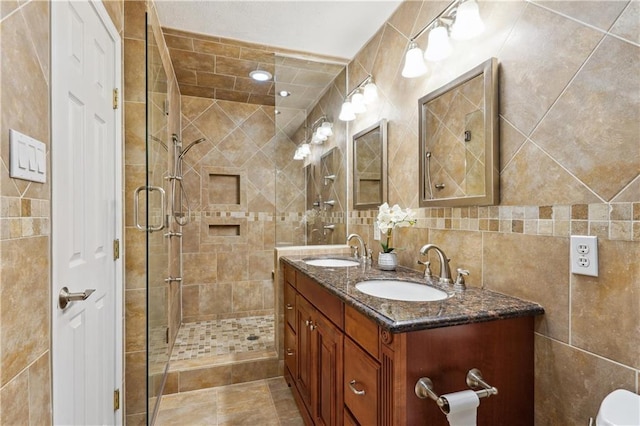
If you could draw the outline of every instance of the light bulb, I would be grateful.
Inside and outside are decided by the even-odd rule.
[[[378,97],[378,95],[377,86],[372,82],[370,82],[364,86],[364,98],[365,104],[369,104],[374,102]]]
[[[429,32],[428,45],[424,55],[425,59],[432,61],[438,61],[444,59],[450,55],[452,50],[451,43],[450,45],[447,29],[443,26],[439,26],[434,28]]]
[[[301,154],[305,157],[311,154],[310,145],[307,143],[303,143],[305,144],[301,144],[300,147]]]
[[[333,128],[333,124],[330,122],[326,121],[322,123],[322,124],[317,130],[318,134],[326,136],[327,138],[332,136],[333,135],[332,126]]]
[[[404,67],[402,71],[402,76],[406,78],[413,78],[418,77],[423,75],[427,73],[427,68],[424,62],[423,53],[415,42],[411,42],[409,46],[408,50],[405,56],[405,63]]]
[[[364,99],[364,95],[359,91],[358,91],[352,96],[351,101],[353,108],[354,113],[358,114],[366,112],[366,108]]]
[[[343,104],[341,110],[340,114],[338,118],[342,121],[351,121],[355,120],[356,117],[354,112],[352,103],[347,99]]]
[[[451,37],[457,40],[468,40],[482,33],[485,27],[479,13],[479,8],[477,2],[474,0],[468,0],[458,6],[455,20],[451,28]]]
[[[311,143],[316,144],[322,144],[326,138],[326,136],[324,140],[316,133],[314,133],[311,139]]]
[[[302,154],[300,148],[297,148],[294,154],[293,160],[302,160],[306,157],[303,155]]]

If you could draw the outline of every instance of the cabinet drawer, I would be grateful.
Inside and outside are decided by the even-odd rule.
[[[359,424],[364,425],[374,425],[379,424],[379,403],[380,365],[348,338],[344,341],[344,398],[345,404],[356,419]]]
[[[286,319],[286,323],[296,332],[295,308],[296,304],[296,291],[290,284],[285,284],[284,301],[284,314]]]
[[[300,273],[297,277],[297,290],[302,295],[324,315],[342,330],[344,325],[343,312],[344,304],[335,296],[331,294],[312,279]]]
[[[347,305],[345,308],[345,334],[350,337],[375,358],[379,360],[379,332],[377,324],[352,307]]]
[[[291,377],[295,378],[297,375],[297,341],[295,332],[289,327],[285,324],[285,339],[284,343],[285,359],[285,364],[290,373]]]

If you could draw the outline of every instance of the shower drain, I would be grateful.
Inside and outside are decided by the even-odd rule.
[[[251,341],[259,339],[259,336],[253,335],[255,334],[251,334],[247,337],[248,338],[246,339]]]

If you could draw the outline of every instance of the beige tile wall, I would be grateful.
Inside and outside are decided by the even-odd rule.
[[[274,306],[274,289],[271,275],[273,268],[275,193],[275,164],[279,147],[275,130],[274,107],[255,104],[188,96],[182,96],[182,132],[184,144],[203,137],[207,140],[194,146],[184,158],[184,184],[192,209],[192,222],[183,227],[183,321],[187,322],[272,313]],[[240,196],[220,198],[220,181],[227,191]]]
[[[451,258],[452,268],[463,267],[472,271],[467,283],[539,302],[547,313],[536,322],[536,424],[586,424],[605,395],[617,387],[639,392],[640,292],[640,86],[640,8],[637,2],[480,1],[480,10],[488,30],[476,40],[454,43],[454,57],[430,66],[428,77],[409,80],[399,76],[408,39],[433,18],[446,2],[405,2],[349,65],[349,86],[371,72],[382,94],[377,104],[348,127],[350,135],[384,117],[389,120],[389,202],[417,209],[418,177],[417,99],[493,55],[500,63],[501,205],[488,207],[418,209],[418,225],[397,231],[397,244],[407,250],[400,252],[400,263],[414,269],[420,246],[429,242],[440,245]],[[573,233],[599,236],[600,277],[573,276],[569,271],[569,237]],[[363,234],[371,243],[375,211],[349,213],[350,230]],[[425,35],[417,40],[423,48],[427,45]]]

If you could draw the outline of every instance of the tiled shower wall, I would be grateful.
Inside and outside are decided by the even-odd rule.
[[[274,306],[274,289],[272,280],[274,239],[275,183],[275,161],[279,148],[275,137],[274,107],[196,97],[182,96],[182,132],[185,145],[203,136],[206,141],[194,146],[184,158],[184,182],[192,210],[191,223],[183,227],[183,322],[224,318],[272,314]]]
[[[389,202],[418,210],[419,220],[415,228],[402,228],[394,241],[402,248],[400,263],[414,269],[420,246],[430,242],[441,246],[451,259],[451,267],[470,269],[469,285],[482,287],[541,303],[547,313],[536,321],[535,386],[536,425],[587,424],[589,416],[595,416],[601,399],[616,387],[638,392],[640,368],[640,195],[640,76],[640,2],[615,1],[555,2],[479,2],[487,30],[479,39],[455,43],[452,58],[431,65],[428,76],[409,80],[399,76],[408,39],[445,7],[439,2],[406,1],[349,64],[350,87],[371,72],[382,94],[377,104],[348,127],[350,136],[382,118],[389,119]],[[500,62],[500,206],[418,209],[418,99],[492,56]],[[600,274],[597,278],[569,274],[569,236],[573,233],[599,236]],[[350,230],[360,233],[379,250],[372,237],[375,211],[350,214]],[[417,43],[426,48],[425,35]]]
[[[50,203],[51,199],[50,128],[50,3],[43,1],[20,2],[3,0],[0,4],[0,82],[1,90],[0,105],[1,117],[0,130],[1,140],[0,163],[0,410],[0,424],[52,424],[51,404],[50,298]],[[9,129],[15,129],[47,144],[47,184],[42,184],[9,178]],[[118,32],[122,35],[123,25],[123,1],[105,1],[104,4]]]

